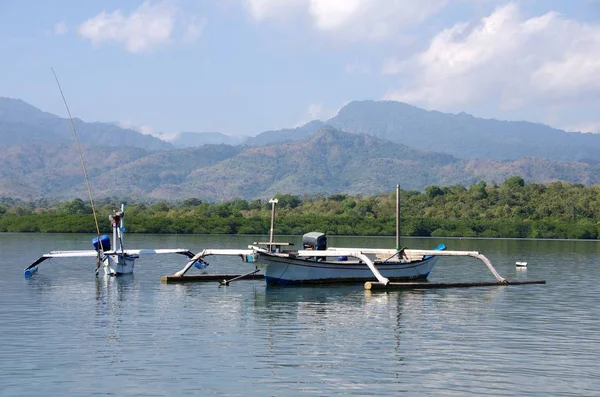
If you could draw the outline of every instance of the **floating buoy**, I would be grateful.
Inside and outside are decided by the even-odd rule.
[[[522,267],[520,268],[527,267],[527,262],[518,262],[520,261],[516,262],[516,267]]]

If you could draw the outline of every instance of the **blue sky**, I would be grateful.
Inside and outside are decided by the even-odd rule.
[[[216,131],[231,134],[253,135],[266,130],[296,126],[315,118],[328,119],[350,100],[389,99],[406,102],[423,108],[456,113],[463,111],[480,117],[540,122],[568,130],[600,133],[600,0],[524,0],[518,1],[471,0],[170,0],[158,1],[0,0],[0,96],[19,98],[39,108],[64,117],[66,113],[50,69],[56,70],[73,115],[87,121],[113,121],[166,138],[179,131]]]

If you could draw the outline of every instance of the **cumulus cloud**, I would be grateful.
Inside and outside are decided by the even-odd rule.
[[[188,17],[187,22],[182,21],[178,16],[177,9],[169,3],[164,2],[153,4],[149,1],[144,1],[140,6],[128,15],[119,10],[108,13],[104,11],[82,23],[79,27],[79,35],[89,40],[96,45],[106,42],[115,42],[123,44],[128,52],[135,53],[150,52],[171,42],[175,29],[179,25],[184,25],[183,40],[190,43],[199,37],[205,23],[204,19],[198,20],[193,16]]]
[[[316,29],[322,32],[351,41],[358,40],[379,40],[391,37],[406,28],[417,25],[444,7],[446,0],[307,0],[245,0],[251,15],[257,20],[278,19],[301,15],[308,16]]]
[[[382,67],[382,72],[390,74],[400,74],[404,81],[410,81],[414,84],[390,91],[384,98],[403,101],[431,108],[454,111],[466,109],[470,105],[486,103],[500,109],[510,110],[529,105],[541,105],[562,106],[599,97],[600,90],[600,25],[587,24],[567,19],[554,12],[528,18],[522,17],[518,5],[511,3],[498,9],[475,25],[460,23],[439,33],[433,38],[425,51],[408,60],[389,59]]]

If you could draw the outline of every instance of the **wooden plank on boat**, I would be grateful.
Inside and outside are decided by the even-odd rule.
[[[172,283],[206,282],[215,281],[229,280],[238,277],[243,280],[264,280],[264,274],[256,274],[243,276],[232,274],[200,274],[198,275],[192,275],[182,276],[170,275],[161,277],[161,282],[169,284]]]
[[[507,283],[495,282],[467,282],[445,283],[419,282],[389,282],[387,285],[382,283],[369,281],[364,284],[364,288],[367,290],[377,290],[400,289],[422,289],[445,288],[460,288],[473,287],[496,286],[517,285],[546,284],[546,280],[528,280],[524,281],[507,281]]]

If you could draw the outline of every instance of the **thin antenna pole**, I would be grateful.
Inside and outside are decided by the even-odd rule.
[[[101,248],[103,251],[102,242],[100,236],[99,226],[92,196],[92,194],[88,176],[80,145],[73,121],[72,116],[62,89],[57,76],[53,68],[51,67],[52,72],[54,76],[65,106],[68,114],[73,133],[75,137],[76,142],[80,158],[87,187],[90,202],[92,210],[95,223],[98,240]]]
[[[268,201],[272,204],[270,231],[269,250],[272,251],[272,247],[274,230],[274,226],[275,208],[275,204],[278,203],[278,199],[275,198]]]
[[[399,183],[396,187],[396,249],[399,250],[400,248],[400,188]]]

